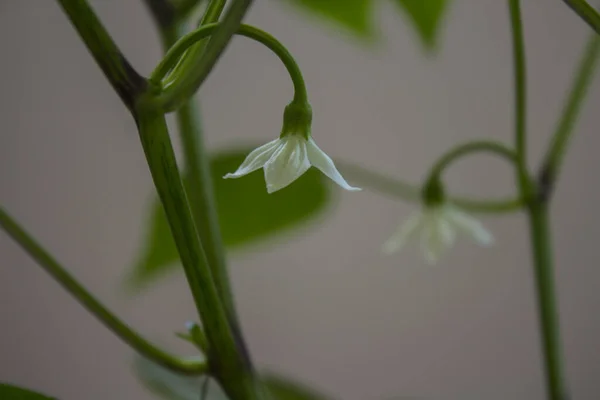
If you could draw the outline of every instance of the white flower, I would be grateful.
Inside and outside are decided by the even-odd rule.
[[[407,241],[420,234],[421,245],[427,261],[432,264],[438,260],[442,252],[453,245],[457,231],[465,233],[480,244],[486,246],[493,243],[493,237],[478,220],[465,213],[456,207],[446,203],[434,206],[424,206],[421,211],[412,215],[383,245],[383,252],[392,253],[401,249]]]
[[[310,135],[307,140],[303,134],[287,134],[253,150],[235,172],[226,174],[223,178],[239,178],[263,167],[268,193],[272,193],[287,186],[308,170],[311,165],[319,169],[327,176],[344,189],[352,191],[362,190],[349,185],[337,170],[333,162],[316,144]]]

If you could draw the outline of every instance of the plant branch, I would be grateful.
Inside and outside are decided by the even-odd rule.
[[[335,163],[344,176],[348,176],[354,181],[362,187],[399,200],[417,202],[421,202],[421,187],[403,182],[396,179],[354,164],[337,159]],[[523,208],[523,202],[518,198],[514,198],[502,200],[481,200],[462,197],[450,197],[447,201],[467,211],[477,213],[489,213],[494,214],[515,212]]]
[[[432,167],[430,173],[430,179],[438,179],[446,168],[452,163],[462,157],[468,154],[482,152],[487,152],[497,155],[506,159],[512,164],[516,163],[517,159],[515,152],[508,148],[503,144],[491,141],[472,141],[455,147],[443,155]]]
[[[209,351],[207,355],[211,371],[232,400],[253,400],[259,398],[252,364],[237,330],[233,329],[216,288],[203,246],[199,239],[188,201],[177,166],[164,115],[152,107],[148,107],[144,97],[137,106],[138,126],[142,144],[154,183],[163,206],[180,256],[185,274],[187,279],[209,343]]]
[[[515,92],[514,96],[515,112],[515,149],[517,160],[517,178],[522,197],[528,197],[529,181],[527,171],[527,140],[526,135],[527,123],[526,119],[527,113],[527,97],[526,66],[525,49],[522,20],[520,8],[520,0],[508,0],[511,26],[514,69],[514,78]]]
[[[564,378],[560,341],[560,330],[555,286],[553,273],[553,259],[551,245],[548,209],[548,205],[543,201],[537,201],[530,205],[528,209],[531,239],[533,248],[533,258],[539,320],[542,339],[542,350],[544,361],[547,394],[549,400],[567,400],[567,390]]]
[[[234,299],[230,284],[225,253],[218,218],[209,163],[209,158],[204,147],[203,135],[199,113],[199,105],[192,98],[177,111],[177,122],[183,150],[185,169],[188,178],[187,193],[196,226],[206,253],[206,257],[212,272],[215,285],[223,303],[225,309],[236,328],[238,324],[235,308]],[[167,29],[161,29],[161,36],[165,53],[179,39],[178,26]]]
[[[166,368],[176,372],[189,375],[202,374],[207,372],[207,364],[202,362],[180,359],[158,348],[145,339],[117,317],[92,295],[53,258],[51,254],[46,250],[7,213],[4,209],[0,206],[0,225],[13,240],[28,254],[53,278],[79,302],[97,318],[109,329],[139,353]]]
[[[593,78],[598,62],[600,54],[600,36],[594,33],[588,42],[569,95],[550,145],[542,163],[542,167],[540,171],[540,190],[543,197],[549,197],[558,178],[566,153],[567,148],[573,133],[574,126],[579,115],[590,84]]]
[[[568,6],[598,34],[600,34],[600,15],[587,1],[583,0],[563,0]]]
[[[138,74],[126,59],[103,26],[86,0],[57,0],[67,15],[88,49],[112,86],[128,109],[132,110],[135,100],[146,90],[146,80]]]
[[[276,54],[283,63],[287,70],[291,78],[294,85],[294,101],[303,102],[307,102],[307,94],[306,85],[300,69],[294,58],[284,45],[279,42],[275,37],[255,27],[241,24],[238,28],[235,33],[236,34],[250,38],[264,45]],[[184,53],[193,46],[197,42],[210,35],[219,28],[220,24],[216,23],[204,25],[184,36],[173,45],[151,75],[150,80],[156,84],[158,84],[180,60]]]
[[[167,112],[175,110],[190,99],[194,93],[198,90],[209,74],[226,47],[238,27],[253,1],[254,0],[234,0],[225,15],[218,30],[212,35],[201,54],[190,58],[190,63],[185,66],[185,68],[179,69],[179,73],[169,86],[166,87],[163,92],[154,99],[159,108]]]

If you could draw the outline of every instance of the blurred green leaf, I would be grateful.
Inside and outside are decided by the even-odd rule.
[[[135,356],[133,366],[135,374],[145,387],[159,397],[168,400],[199,400],[201,391],[206,377],[191,377],[178,375],[162,367],[151,361],[139,356]],[[216,381],[212,380],[208,384],[208,392],[205,400],[228,400]]]
[[[166,400],[196,400],[200,399],[200,394],[205,377],[186,377],[178,375],[146,359],[136,356],[134,363],[134,371],[141,382],[156,395]],[[263,381],[275,400],[328,400],[329,398],[317,393],[308,387],[279,376],[269,375],[263,375]],[[206,400],[227,400],[226,396],[216,381],[210,380]]]
[[[264,375],[263,380],[275,399],[280,400],[325,400],[329,399],[318,393],[317,393],[312,389],[298,383],[286,379],[280,376],[270,375]]]
[[[302,9],[327,21],[343,27],[359,37],[368,38],[372,36],[373,32],[372,19],[373,15],[372,11],[374,2],[371,0],[287,0]]]
[[[445,12],[447,12],[449,0],[394,0],[405,12],[417,30],[426,48],[433,49],[436,45],[441,23]]]
[[[256,242],[274,235],[284,229],[293,227],[320,213],[331,200],[331,193],[323,175],[317,170],[312,168],[290,186],[272,194],[267,193],[263,175],[261,170],[239,179],[222,179],[223,175],[236,170],[252,148],[245,148],[217,153],[212,155],[210,163],[218,211],[218,216],[225,246],[230,249]],[[175,270],[179,264],[179,257],[161,204],[156,198],[152,205],[149,224],[142,253],[129,278],[129,283],[136,287],[149,282],[169,271]]]
[[[0,399],[5,400],[53,400],[53,398],[33,392],[29,390],[6,384],[0,384]]]

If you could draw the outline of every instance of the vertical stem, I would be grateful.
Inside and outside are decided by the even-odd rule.
[[[233,295],[230,282],[220,228],[210,172],[209,159],[204,147],[203,133],[199,116],[199,104],[191,99],[177,111],[177,121],[184,154],[185,171],[188,176],[187,185],[187,193],[195,223],[206,253],[207,260],[211,269],[216,288],[231,322],[236,330],[238,324]],[[161,29],[161,39],[165,53],[179,38],[179,25],[177,21],[173,26]]]
[[[526,127],[527,103],[525,50],[522,19],[520,8],[520,0],[508,0],[511,25],[514,65],[515,99],[515,148],[517,159],[517,179],[521,196],[527,202],[533,255],[535,280],[545,373],[548,400],[566,400],[566,388],[564,383],[560,344],[560,337],[553,271],[553,260],[548,219],[548,213],[549,197],[544,182],[539,182],[536,194],[527,170],[527,154]]]
[[[531,239],[533,248],[533,256],[539,320],[542,337],[542,346],[545,368],[547,395],[549,400],[567,400],[567,391],[564,379],[561,350],[559,321],[553,271],[553,258],[550,232],[548,207],[547,203],[537,202],[530,205],[528,209]]]
[[[137,108],[137,120],[140,137],[153,180],[162,203],[180,256],[185,273],[209,343],[208,359],[210,371],[220,382],[231,400],[252,400],[260,398],[256,380],[251,362],[237,332],[231,325],[216,289],[203,247],[199,240],[186,195],[177,166],[164,115],[159,111],[146,107],[143,98]]]
[[[527,110],[526,67],[525,50],[523,32],[523,28],[520,7],[520,0],[509,0],[509,7],[511,26],[514,67],[515,99],[515,150],[517,155],[518,181],[521,188],[524,188],[526,178],[527,162],[526,118]]]
[[[213,274],[213,278],[224,307],[229,316],[236,320],[233,295],[230,285],[226,262],[225,251],[223,246],[209,165],[209,159],[205,149],[201,126],[197,115],[198,104],[193,99],[181,107],[177,114],[177,120],[184,152],[185,165],[188,176],[188,193],[194,218],[201,238],[206,251],[206,255]]]

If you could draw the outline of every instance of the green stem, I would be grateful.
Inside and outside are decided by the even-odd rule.
[[[526,128],[527,123],[526,119],[527,107],[526,67],[525,50],[522,21],[520,7],[520,0],[509,0],[509,9],[511,25],[513,55],[514,65],[515,101],[515,150],[517,158],[517,178],[521,194],[525,196],[524,192],[528,186],[527,169],[527,151]]]
[[[172,76],[179,76],[184,71],[189,70],[197,59],[201,57],[206,45],[206,41],[196,44],[187,50],[186,57],[182,57],[181,62],[175,66]],[[198,26],[214,23],[217,23],[226,5],[226,0],[211,0],[208,5],[202,17],[199,22]],[[179,37],[177,36],[175,41],[170,44],[169,49]],[[176,24],[172,24],[173,27],[176,27]]]
[[[200,87],[207,77],[215,64],[241,23],[253,0],[234,0],[227,11],[218,30],[212,35],[203,51],[198,55],[194,54],[194,57],[190,57],[190,61],[180,68],[176,80],[171,83],[155,100],[159,108],[167,112],[175,110],[188,101],[192,96]]]
[[[207,372],[207,365],[202,362],[181,359],[165,352],[152,344],[119,319],[69,274],[52,256],[0,206],[0,225],[24,251],[28,253],[41,267],[88,310],[94,315],[109,329],[139,353],[164,367],[179,373],[191,375],[196,374],[202,374]]]
[[[238,335],[237,331],[233,330],[214,283],[212,274],[202,245],[200,241],[177,166],[164,115],[153,108],[147,108],[143,98],[137,106],[138,126],[141,140],[152,177],[166,214],[199,315],[209,343],[208,359],[211,372],[221,383],[226,392],[232,400],[251,400],[259,398],[253,369],[250,359]]]
[[[178,128],[183,148],[185,170],[188,175],[187,186],[187,191],[194,220],[206,253],[206,257],[212,273],[214,282],[224,307],[236,330],[238,322],[232,290],[230,284],[224,247],[222,241],[209,163],[209,158],[205,148],[199,115],[199,105],[192,99],[178,110],[177,115]],[[168,28],[161,28],[161,38],[165,52],[172,47],[179,37],[179,22]]]
[[[584,0],[562,0],[576,13],[598,34],[600,34],[600,14],[591,6]]]
[[[576,121],[580,113],[582,106],[584,100],[591,82],[600,57],[600,38],[595,32],[589,40],[579,66],[577,74],[567,101],[553,137],[552,142],[545,156],[542,165],[541,174],[547,193],[557,180],[573,130]]]
[[[343,174],[364,188],[370,189],[374,191],[400,200],[417,202],[421,201],[421,187],[403,182],[396,179],[354,164],[337,159],[335,163]],[[490,213],[494,214],[515,212],[523,208],[523,202],[518,198],[514,198],[502,200],[479,200],[462,197],[450,197],[448,201],[467,211],[478,213]]]
[[[136,100],[146,90],[146,81],[133,68],[126,59],[101,23],[89,5],[85,0],[57,0],[67,15],[97,63],[112,86],[126,106],[131,110]]]
[[[506,159],[511,163],[515,163],[517,157],[515,153],[504,145],[503,144],[491,141],[473,141],[455,147],[443,155],[432,167],[429,175],[430,179],[438,179],[446,168],[455,161],[468,154],[482,152],[487,152],[495,154]]]
[[[528,210],[531,238],[533,249],[533,256],[539,320],[542,338],[542,347],[544,362],[548,400],[567,400],[567,390],[564,379],[560,342],[560,330],[553,272],[553,259],[551,247],[548,207],[546,203],[538,201],[529,205]]]
[[[306,85],[300,69],[297,63],[287,48],[271,35],[255,27],[247,25],[240,25],[235,34],[247,37],[256,41],[262,44],[271,50],[278,56],[285,66],[293,82],[295,94],[294,100],[303,103],[307,102],[307,94]],[[218,23],[200,26],[202,27],[184,36],[173,45],[151,75],[150,80],[155,83],[159,83],[180,60],[184,53],[197,42],[212,34],[221,25]]]

